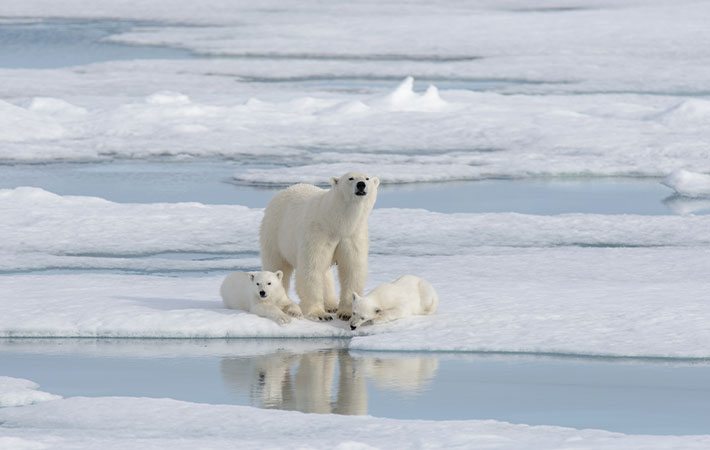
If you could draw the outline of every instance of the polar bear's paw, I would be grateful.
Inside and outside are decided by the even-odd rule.
[[[294,303],[285,308],[285,312],[290,316],[296,318],[302,318],[303,314],[300,308],[297,304]]]
[[[333,298],[334,299],[327,299],[327,297],[324,301],[325,310],[327,313],[334,314],[337,312],[339,304],[337,300]]]
[[[345,321],[349,321],[351,319],[352,313],[351,311],[340,311],[339,313],[338,311],[337,317],[341,320]]]
[[[312,310],[311,312],[306,315],[306,316],[309,320],[316,321],[320,321],[322,322],[329,321],[333,320],[333,317],[329,314],[323,310]]]
[[[282,313],[279,315],[274,319],[279,325],[283,325],[291,322],[291,318],[287,315],[283,313]]]

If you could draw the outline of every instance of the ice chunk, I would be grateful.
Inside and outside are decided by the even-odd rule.
[[[680,169],[671,173],[663,180],[663,184],[673,189],[678,195],[686,197],[710,197],[710,175],[688,171],[689,170]]]
[[[36,403],[59,399],[62,397],[45,392],[38,391],[39,385],[29,380],[15,378],[4,376],[0,376],[0,408],[6,407],[30,405]]]
[[[439,97],[437,88],[431,84],[424,94],[419,94],[415,93],[413,88],[414,80],[411,76],[404,80],[389,94],[381,100],[372,102],[375,105],[382,105],[387,109],[393,111],[410,111],[435,112],[443,110],[449,105]]]

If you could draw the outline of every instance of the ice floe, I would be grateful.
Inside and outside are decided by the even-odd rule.
[[[710,356],[706,344],[710,337],[704,318],[710,313],[704,299],[709,285],[704,264],[709,243],[708,216],[611,216],[580,214],[541,216],[514,214],[441,214],[420,210],[376,209],[370,218],[371,242],[369,288],[410,272],[429,280],[441,294],[440,308],[435,316],[405,320],[366,328],[352,340],[351,347],[366,350],[418,350],[558,353],[627,356],[704,358]],[[259,267],[257,229],[263,210],[243,207],[189,203],[167,204],[119,204],[92,197],[62,197],[33,187],[0,191],[0,233],[4,239],[0,306],[0,336],[167,337],[198,338],[253,337],[353,337],[345,322],[320,323],[297,321],[283,327],[255,315],[222,309],[217,290],[225,273],[231,270],[253,270]]]

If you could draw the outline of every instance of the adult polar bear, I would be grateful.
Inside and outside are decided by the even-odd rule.
[[[260,239],[262,270],[283,272],[283,286],[288,294],[291,272],[296,271],[296,291],[301,300],[300,305],[304,315],[313,320],[331,320],[329,313],[338,312],[339,319],[348,320],[352,313],[352,293],[362,294],[367,278],[369,241],[367,220],[376,200],[379,179],[357,172],[349,172],[339,178],[331,178],[331,189],[325,190],[309,184],[297,184],[277,193],[266,207],[260,230]],[[339,304],[336,296],[332,268],[332,264],[337,264],[341,290]]]

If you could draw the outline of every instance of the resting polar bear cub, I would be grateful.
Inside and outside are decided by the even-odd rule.
[[[232,309],[244,310],[263,317],[272,319],[280,324],[290,323],[290,315],[296,317],[303,317],[300,308],[285,293],[281,280],[283,275],[281,271],[273,272],[263,271],[250,273],[242,272],[233,272],[226,277],[221,286],[220,291],[225,307]]]
[[[362,293],[367,278],[369,242],[367,220],[376,200],[379,180],[357,172],[349,172],[339,178],[331,177],[331,190],[325,190],[309,184],[297,184],[277,193],[266,207],[260,230],[260,242],[262,265],[265,270],[283,270],[283,283],[285,291],[289,291],[290,276],[295,268],[296,274],[296,291],[301,300],[301,308],[307,317],[314,320],[331,320],[329,313],[338,312],[338,317],[348,321],[352,312],[352,292]],[[336,297],[332,264],[337,264],[340,287],[340,300]]]
[[[379,286],[363,297],[353,292],[352,317],[349,325],[352,331],[367,322],[382,323],[414,315],[425,315],[434,313],[438,304],[438,295],[431,284],[421,278],[411,275],[404,275],[392,283],[387,283]]]

